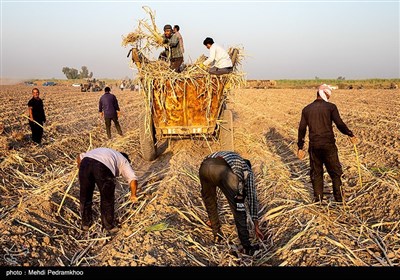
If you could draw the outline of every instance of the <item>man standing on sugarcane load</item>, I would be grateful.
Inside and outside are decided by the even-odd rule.
[[[171,25],[168,24],[164,26],[164,34],[162,35],[163,41],[164,42],[162,42],[165,47],[165,51],[163,51],[160,55],[159,59],[163,59],[170,62],[170,68],[177,72],[180,72],[180,67],[183,62],[183,54],[181,48],[179,39],[177,35],[173,33],[173,30]]]
[[[332,93],[332,87],[328,85],[324,84],[318,87],[317,94],[317,99],[302,110],[301,118],[298,130],[298,158],[303,159],[305,155],[304,147],[306,131],[308,125],[309,133],[309,146],[308,150],[310,158],[310,174],[314,195],[314,202],[318,202],[323,200],[323,166],[324,164],[332,181],[333,193],[335,201],[340,203],[343,200],[341,186],[342,186],[341,175],[343,174],[341,165],[338,156],[338,151],[335,140],[332,123],[334,123],[340,132],[349,136],[352,143],[356,145],[357,139],[353,133],[342,120],[336,105],[328,101]]]
[[[118,118],[120,117],[120,110],[119,106],[118,101],[115,95],[110,92],[110,87],[106,87],[105,92],[101,97],[99,101],[99,109],[100,117],[105,119],[106,131],[108,139],[111,139],[111,121],[113,121],[119,135],[122,135],[122,131],[119,122]]]
[[[179,25],[174,25],[173,30],[173,32],[177,37],[179,41],[179,43],[181,50],[183,56],[184,53],[184,47],[183,38],[181,34],[180,33],[180,29]]]
[[[229,151],[221,151],[210,154],[206,157],[201,164],[199,171],[199,175],[201,186],[201,195],[206,208],[214,237],[214,241],[220,241],[223,236],[221,230],[221,226],[218,214],[217,203],[217,188],[218,186],[226,197],[233,215],[239,238],[244,249],[244,254],[253,255],[255,251],[259,249],[258,245],[251,245],[249,238],[249,232],[247,226],[247,217],[246,208],[244,203],[247,201],[251,218],[254,224],[255,235],[262,240],[264,237],[259,227],[258,216],[258,204],[257,195],[254,183],[254,176],[251,167],[250,161],[242,158],[239,154]]]
[[[114,202],[116,182],[116,177],[123,176],[129,184],[131,193],[130,199],[133,203],[137,202],[137,178],[134,171],[131,166],[129,156],[125,153],[116,151],[109,148],[97,148],[85,153],[81,153],[77,158],[77,162],[79,170],[80,194],[80,209],[82,220],[82,230],[88,230],[92,224],[92,202],[95,185],[98,187],[100,194],[100,205],[102,226],[110,233],[114,233],[118,230],[115,226],[114,213]]]
[[[29,100],[28,104],[29,124],[30,127],[32,132],[32,141],[40,145],[41,143],[42,138],[43,134],[43,125],[46,121],[46,117],[45,115],[43,101],[39,96],[40,93],[38,88],[33,88],[32,91],[32,95],[33,97]]]

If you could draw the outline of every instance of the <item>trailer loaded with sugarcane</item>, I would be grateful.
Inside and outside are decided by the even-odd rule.
[[[148,48],[149,44],[153,46],[162,46],[161,36],[156,27],[151,12],[149,12],[152,19],[152,26],[143,21],[139,21],[139,28],[124,38],[123,44],[132,46],[128,54],[131,58],[132,65],[137,68],[136,80],[140,87],[140,91],[144,99],[143,111],[140,116],[140,145],[143,158],[150,161],[157,157],[157,142],[163,139],[201,138],[207,140],[218,140],[223,150],[234,150],[233,123],[233,116],[229,99],[231,89],[236,88],[244,82],[243,75],[238,69],[241,56],[241,48],[229,48],[228,52],[231,57],[234,67],[233,73],[218,75],[212,75],[197,66],[201,62],[207,58],[203,55],[192,65],[187,66],[179,73],[171,69],[168,62],[163,60],[150,60],[145,52]],[[148,44],[142,44],[145,38]]]

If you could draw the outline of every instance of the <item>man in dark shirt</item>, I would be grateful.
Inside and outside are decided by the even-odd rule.
[[[32,133],[32,139],[35,143],[40,144],[42,139],[43,133],[43,125],[46,121],[46,117],[45,115],[43,101],[39,96],[40,93],[38,88],[34,88],[33,87],[32,92],[33,97],[29,100],[28,105],[29,123]]]
[[[253,174],[250,161],[231,151],[220,151],[209,155],[203,161],[199,170],[199,176],[201,184],[201,195],[207,211],[215,241],[219,241],[222,237],[221,226],[217,209],[217,198],[216,187],[219,187],[226,197],[233,215],[239,238],[246,254],[252,255],[258,248],[257,246],[252,246],[249,239],[249,234],[247,226],[247,215],[244,203],[246,197],[251,218],[254,224],[255,233],[258,238],[263,239],[264,237],[259,227],[258,218],[258,203]]]
[[[335,104],[329,103],[329,99],[332,93],[332,87],[323,83],[317,90],[317,99],[312,103],[306,106],[302,111],[301,118],[298,130],[298,155],[299,159],[304,159],[305,153],[303,150],[307,126],[309,130],[309,146],[308,150],[310,158],[310,175],[314,193],[314,202],[322,201],[323,197],[323,164],[332,180],[333,193],[335,201],[342,202],[341,175],[343,174],[341,165],[339,161],[337,147],[335,143],[335,138],[332,123],[334,123],[340,132],[350,137],[351,142],[355,144],[357,140],[353,133],[342,120]]]
[[[120,110],[116,96],[111,93],[110,92],[110,87],[106,87],[105,92],[101,97],[99,101],[99,107],[100,117],[102,118],[104,117],[106,128],[107,135],[110,140],[111,138],[111,119],[114,123],[116,128],[119,135],[122,135],[122,132],[118,119],[120,115]]]

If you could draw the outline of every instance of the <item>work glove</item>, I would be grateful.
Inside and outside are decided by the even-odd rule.
[[[77,167],[79,170],[81,161],[80,155],[79,153],[76,158]]]
[[[199,66],[200,68],[206,71],[208,69],[207,65],[206,67],[203,63],[200,63]]]
[[[157,42],[157,43],[161,45],[162,43],[163,45],[163,39],[164,38],[160,37],[156,40]]]
[[[303,160],[305,156],[305,151],[301,149],[299,149],[297,153],[297,157],[301,160]]]
[[[133,203],[137,203],[138,201],[138,197],[137,196],[132,194],[130,197],[130,201]]]
[[[351,137],[350,136],[350,140],[352,143],[352,144],[356,145],[354,144],[358,144],[358,138],[355,136]]]

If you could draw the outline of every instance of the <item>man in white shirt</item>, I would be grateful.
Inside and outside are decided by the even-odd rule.
[[[216,44],[212,38],[208,37],[202,42],[210,51],[210,56],[199,66],[205,70],[210,66],[212,67],[208,69],[208,73],[218,75],[231,73],[233,70],[233,65],[231,60],[227,51],[220,46]]]
[[[80,193],[80,209],[82,220],[82,230],[88,230],[92,223],[92,202],[95,185],[98,187],[100,194],[100,201],[101,221],[104,228],[110,233],[116,233],[114,217],[114,203],[116,182],[115,177],[122,176],[129,182],[131,194],[130,199],[134,204],[138,199],[136,194],[137,188],[137,178],[134,171],[131,166],[129,156],[125,153],[116,151],[109,148],[97,148],[77,156],[77,160],[79,171]]]

